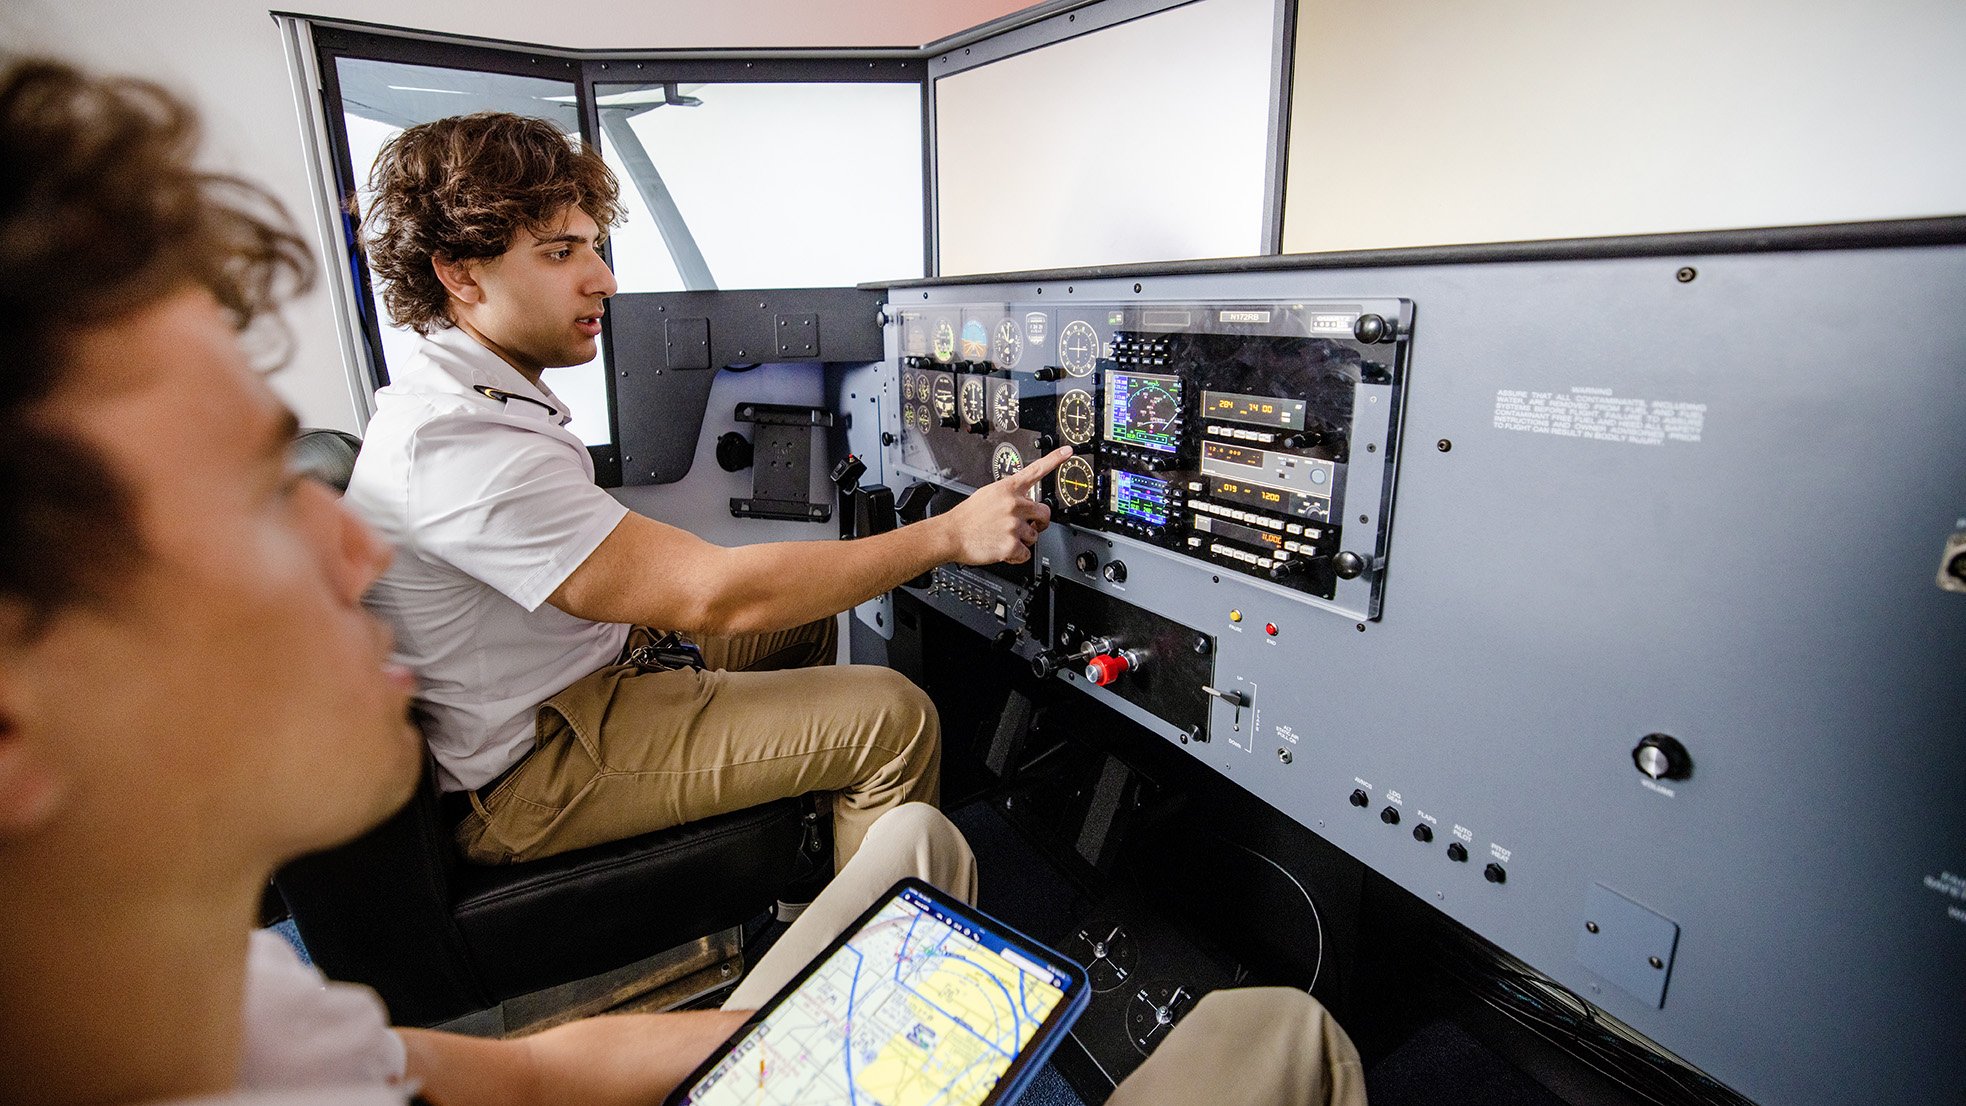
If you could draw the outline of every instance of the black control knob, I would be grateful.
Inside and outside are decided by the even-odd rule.
[[[1640,772],[1653,779],[1669,779],[1678,780],[1688,778],[1692,770],[1692,761],[1689,753],[1679,741],[1667,734],[1655,733],[1644,736],[1632,752],[1633,762]]]
[[[1315,430],[1307,430],[1288,433],[1279,437],[1276,443],[1280,448],[1289,449],[1306,449],[1318,446],[1324,441],[1324,434]]]
[[[1497,884],[1505,883],[1507,876],[1506,871],[1500,864],[1491,862],[1486,865],[1483,871],[1483,877],[1489,882]]]
[[[930,357],[919,355],[910,355],[902,358],[903,367],[914,369],[925,369],[933,367],[934,363]]]
[[[1333,570],[1338,578],[1350,580],[1356,578],[1364,572],[1367,566],[1366,559],[1354,552],[1346,551],[1337,554],[1333,559]]]
[[[1449,843],[1446,849],[1446,854],[1451,861],[1458,862],[1465,862],[1468,858],[1468,852],[1463,844],[1457,841]]]
[[[1040,679],[1049,679],[1063,669],[1069,659],[1059,651],[1045,650],[1033,656],[1030,663],[1034,675]]]
[[[997,632],[992,641],[992,647],[1001,652],[1009,652],[1014,648],[1019,635],[1015,630],[1006,628]]]
[[[1273,563],[1266,572],[1270,580],[1280,582],[1286,581],[1309,571],[1309,563],[1303,560],[1292,560]]]
[[[1040,456],[1047,454],[1057,447],[1057,441],[1051,434],[1040,433],[1037,437],[1037,448]]]
[[[1128,574],[1126,565],[1121,561],[1116,559],[1106,563],[1101,573],[1104,578],[1111,583],[1120,584],[1125,582]]]
[[[1098,556],[1090,551],[1081,551],[1075,558],[1075,564],[1079,571],[1085,574],[1090,575],[1096,572],[1099,566]]]
[[[1040,381],[1054,381],[1060,379],[1063,374],[1062,369],[1057,366],[1043,366],[1034,371],[1033,376]]]
[[[1369,805],[1371,799],[1365,790],[1361,789],[1354,789],[1349,798],[1349,803],[1355,807],[1363,808]]]
[[[1380,820],[1389,825],[1398,825],[1402,817],[1398,807],[1387,805],[1380,813]]]
[[[1378,314],[1363,314],[1355,321],[1353,330],[1354,336],[1358,341],[1366,343],[1378,343],[1390,340],[1394,331],[1394,325]]]
[[[1414,839],[1422,843],[1430,843],[1434,835],[1431,827],[1424,823],[1416,825],[1412,832]]]

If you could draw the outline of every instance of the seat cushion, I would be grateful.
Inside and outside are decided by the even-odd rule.
[[[453,881],[453,916],[481,980],[498,1000],[607,971],[747,920],[771,905],[781,891],[811,872],[818,861],[803,850],[805,806],[799,799],[786,799],[678,827],[522,864],[494,866],[461,865]]]

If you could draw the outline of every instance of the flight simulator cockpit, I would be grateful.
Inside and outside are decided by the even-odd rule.
[[[691,214],[695,186],[668,161],[725,91],[749,95],[739,58],[692,57],[634,78],[589,56],[526,66],[502,54],[503,78],[556,81],[540,108],[604,141],[638,203],[654,262],[615,255],[623,279],[584,409],[601,478],[631,507],[721,542],[859,539],[918,524],[1063,447],[1071,454],[1035,486],[1051,517],[1025,564],[938,567],[845,613],[843,658],[898,669],[930,693],[943,719],[945,803],[1002,877],[981,905],[1078,960],[1096,993],[1055,1062],[1083,1101],[1100,1101],[1209,990],[1256,981],[1309,988],[1354,1032],[1389,1101],[1456,1101],[1440,1082],[1402,1098],[1401,1067],[1478,1044],[1551,1102],[1955,1102],[1966,1021],[1966,682],[1966,315],[1966,222],[1959,218],[1836,219],[1742,231],[1689,222],[1639,232],[1357,243],[1290,235],[1291,190],[1376,171],[1395,124],[1304,131],[1289,89],[1330,89],[1304,63],[1329,58],[1291,4],[1065,5],[908,56],[810,58],[813,90],[880,64],[934,107],[859,137],[909,154],[880,178],[900,191],[859,224],[931,227],[898,247],[903,268],[844,279],[734,281],[719,249],[806,256],[797,230],[760,241]],[[1260,45],[1253,110],[1189,112],[1179,125],[1086,106],[1062,74],[1125,74],[1126,38],[1211,5],[1246,13]],[[321,142],[349,164],[367,131],[429,110],[405,75],[413,49],[368,29],[319,26],[309,61],[338,75]],[[1129,205],[1167,182],[1244,172],[1254,187],[1180,208]],[[388,360],[365,286],[351,281],[344,308],[373,360]],[[1386,176],[1321,210],[1328,224],[1359,220]],[[803,167],[755,148],[743,174],[797,176]],[[1243,235],[1183,245],[1180,233],[1218,220]],[[1099,233],[1145,252],[1064,248]]]

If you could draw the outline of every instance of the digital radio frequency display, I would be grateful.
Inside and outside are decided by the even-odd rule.
[[[1113,371],[1108,374],[1105,384],[1107,439],[1113,442],[1170,454],[1177,451],[1181,405],[1181,383],[1178,377]]]
[[[1113,470],[1110,476],[1110,508],[1120,518],[1144,523],[1156,527],[1165,527],[1169,521],[1174,494],[1172,483],[1155,478],[1123,470]]]
[[[1223,392],[1203,391],[1203,411],[1206,418],[1296,430],[1305,430],[1307,403],[1301,399],[1289,399]]]

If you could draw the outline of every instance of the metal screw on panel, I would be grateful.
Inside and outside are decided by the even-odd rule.
[[[1277,756],[1280,762],[1286,765],[1292,763],[1293,757],[1291,753],[1287,748],[1279,747],[1277,750]]]
[[[1367,446],[1367,453],[1376,453],[1376,443],[1369,443]]]
[[[1206,656],[1211,652],[1212,646],[1210,640],[1205,638],[1197,638],[1192,647],[1193,652],[1199,656]]]
[[[1444,438],[1437,441],[1436,446],[1437,450],[1443,453],[1451,451],[1452,445],[1451,440]]]
[[[1355,624],[1357,631],[1362,633],[1366,631],[1366,624],[1362,623]]]
[[[1687,283],[1693,281],[1697,275],[1697,270],[1690,266],[1679,268],[1676,273],[1676,278],[1679,283]]]
[[[1585,924],[1587,931],[1593,934],[1600,932],[1600,928],[1596,922],[1587,920]]]
[[[1648,958],[1648,963],[1655,969],[1662,970],[1664,966],[1662,959],[1657,956],[1652,956]]]
[[[1136,282],[1133,286],[1133,292],[1138,293],[1142,292],[1142,284]]]

